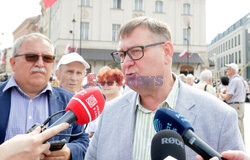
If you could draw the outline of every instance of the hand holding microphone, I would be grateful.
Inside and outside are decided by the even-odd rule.
[[[225,158],[222,158],[220,154],[212,148],[205,142],[200,138],[192,131],[194,131],[191,125],[184,116],[183,117],[180,113],[164,108],[162,108],[157,110],[154,119],[154,125],[155,129],[157,132],[164,129],[168,129],[173,130],[179,133],[182,137],[184,141],[184,143],[197,153],[202,156],[205,160],[208,160],[213,157],[217,157],[220,159],[218,160],[222,160]]]
[[[16,160],[32,159],[36,159],[38,160],[43,158],[44,154],[48,155],[52,152],[49,151],[50,144],[48,142],[46,143],[42,143],[46,140],[54,136],[61,131],[67,129],[69,126],[69,124],[65,123],[58,125],[48,129],[45,131],[41,133],[41,128],[37,127],[35,130],[28,134],[18,135],[0,145],[0,159],[3,160],[15,159]]]

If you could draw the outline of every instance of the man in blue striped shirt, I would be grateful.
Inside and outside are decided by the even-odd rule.
[[[18,134],[23,134],[36,123],[42,124],[49,116],[61,110],[65,110],[67,104],[73,94],[63,89],[56,87],[52,87],[48,82],[51,75],[54,62],[54,48],[50,40],[42,34],[37,33],[33,33],[19,38],[16,41],[13,48],[13,54],[10,59],[10,63],[14,74],[10,79],[10,80],[4,83],[0,87],[0,105],[1,109],[0,122],[0,144]],[[54,137],[54,140],[64,139],[65,138],[67,142],[65,146],[60,150],[47,155],[46,158],[77,159],[83,159],[89,142],[88,136],[86,133],[73,138],[60,136]],[[79,124],[73,123],[71,128],[64,131],[64,133],[71,134],[75,134],[81,132],[83,128]],[[53,118],[50,123],[51,124],[62,115]]]

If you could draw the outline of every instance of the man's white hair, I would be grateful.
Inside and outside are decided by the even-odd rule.
[[[202,71],[200,75],[200,79],[203,81],[204,81],[208,82],[210,78],[211,80],[212,76],[212,72],[210,70],[206,69]]]

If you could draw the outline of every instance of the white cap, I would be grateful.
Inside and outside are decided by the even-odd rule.
[[[226,63],[226,66],[231,68],[237,72],[238,72],[239,69],[237,64],[233,63],[227,65]]]
[[[60,66],[60,65],[64,64],[68,64],[74,62],[78,62],[82,63],[85,67],[85,69],[86,69],[90,68],[89,64],[83,59],[84,58],[77,53],[75,52],[71,53],[70,53],[62,56],[57,65],[56,71],[57,70],[58,70]]]

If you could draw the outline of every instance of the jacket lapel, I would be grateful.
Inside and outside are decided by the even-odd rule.
[[[188,91],[190,90],[190,86],[188,86],[182,82],[180,82],[180,87],[175,110],[180,113],[186,118],[188,119],[188,120],[192,125],[193,126],[195,121],[196,115],[197,115],[195,111],[194,113],[195,105],[195,101],[193,97],[192,97]]]
[[[55,89],[52,88],[52,94],[50,91],[49,96],[49,116],[50,116],[55,113],[59,111],[65,110],[64,106],[65,104],[61,100],[58,93]],[[56,120],[60,118],[64,113],[61,113],[55,116],[50,120],[49,125],[53,124]],[[51,138],[51,140],[58,140],[59,138],[59,136],[54,136],[56,137]],[[61,133],[63,133],[62,131]]]
[[[0,144],[4,142],[6,131],[8,123],[9,116],[10,112],[11,100],[11,89],[9,89],[3,93],[3,88],[6,86],[7,82],[5,83],[4,84],[0,86],[0,107],[1,111],[0,126]]]
[[[121,113],[120,117],[118,120],[119,130],[117,130],[121,133],[119,136],[119,147],[117,147],[119,155],[118,155],[120,160],[134,159],[133,158],[133,148],[134,130],[135,113],[136,105],[136,101],[138,94],[137,94],[134,92],[130,94],[132,95],[126,96],[125,102],[126,101],[126,103],[124,103],[122,107],[124,108],[123,113]],[[130,108],[132,107],[133,109]]]

